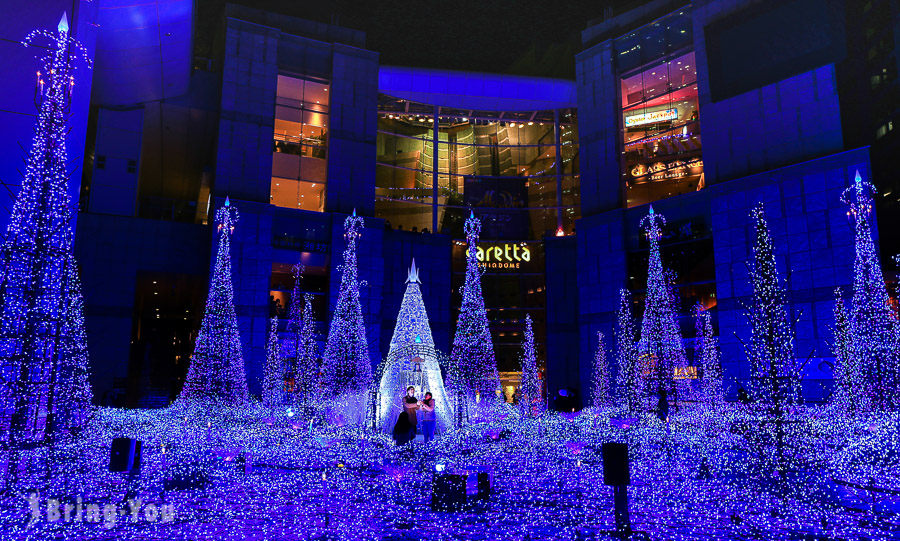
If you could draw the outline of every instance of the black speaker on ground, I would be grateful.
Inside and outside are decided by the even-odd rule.
[[[477,472],[477,498],[486,498],[490,496],[491,490],[491,475],[487,472]]]
[[[433,479],[432,488],[432,496],[431,505],[433,511],[460,511],[465,507],[467,499],[466,488],[467,488],[466,475],[454,474],[436,474]]]
[[[604,483],[609,486],[625,486],[630,484],[630,470],[628,456],[628,446],[624,443],[615,443],[609,442],[602,445],[602,452]]]
[[[139,472],[141,468],[141,461],[142,441],[129,438],[122,438],[114,438],[111,448],[109,467],[109,472]]]

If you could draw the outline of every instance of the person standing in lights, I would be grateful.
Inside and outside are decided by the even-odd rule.
[[[435,405],[435,401],[431,392],[426,392],[422,404],[421,408],[424,412],[423,417],[423,430],[424,442],[427,443],[434,439],[434,435],[436,422]]]
[[[417,411],[421,408],[422,404],[415,396],[415,387],[410,385],[407,389],[407,393],[403,400],[404,412],[408,417],[410,427],[407,441],[411,441],[415,440],[417,429]]]

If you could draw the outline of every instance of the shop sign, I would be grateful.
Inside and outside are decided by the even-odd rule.
[[[625,117],[625,126],[630,127],[667,121],[677,120],[678,116],[678,112],[676,108],[650,112]]]

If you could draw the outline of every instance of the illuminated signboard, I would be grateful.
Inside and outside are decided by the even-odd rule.
[[[630,127],[666,121],[675,120],[678,118],[678,112],[676,108],[650,112],[625,117],[625,126]]]
[[[523,244],[517,243],[497,243],[499,244],[483,245],[477,247],[476,257],[482,267],[489,269],[520,269],[522,264],[532,261],[532,249]],[[468,249],[466,253],[468,256]]]

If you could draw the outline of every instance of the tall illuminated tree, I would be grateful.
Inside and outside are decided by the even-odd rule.
[[[284,376],[281,352],[280,350],[281,346],[278,340],[278,317],[273,317],[270,321],[270,326],[267,344],[266,359],[264,370],[263,392],[262,397],[263,404],[268,407],[277,407],[282,405],[283,401]]]
[[[535,405],[541,404],[541,385],[538,371],[532,319],[529,313],[526,317],[526,323],[522,345],[522,351],[520,360],[521,364],[521,382],[520,391],[521,399],[524,403],[526,410],[529,414],[533,412]]]
[[[481,271],[477,259],[477,244],[480,234],[481,222],[471,213],[464,226],[468,245],[466,256],[466,272],[464,285],[462,289],[462,301],[451,353],[451,381],[450,386],[455,393],[462,393],[471,406],[477,392],[482,397],[492,397],[500,386],[499,378],[481,285]]]
[[[638,351],[640,357],[646,368],[645,373],[652,390],[671,389],[675,368],[687,366],[681,335],[674,310],[669,280],[663,266],[659,246],[659,241],[665,221],[663,216],[655,213],[651,205],[649,213],[640,223],[646,230],[650,246],[646,298]]]
[[[854,223],[856,252],[854,264],[853,295],[849,317],[852,355],[857,369],[861,371],[862,383],[870,390],[872,405],[879,409],[890,409],[900,404],[898,349],[897,322],[896,317],[889,304],[889,299],[873,239],[869,218],[872,207],[872,194],[874,189],[870,183],[863,180],[857,171],[854,184],[843,193],[842,201],[850,206],[849,214]]]
[[[724,401],[723,374],[719,356],[717,341],[714,335],[710,312],[697,303],[695,310],[695,327],[697,332],[698,344],[696,351],[697,363],[702,370],[703,378],[701,384],[701,400],[708,406],[720,406]]]
[[[28,47],[40,39],[49,42],[39,75],[34,99],[39,111],[21,188],[17,196],[0,249],[0,439],[13,449],[32,443],[46,443],[81,427],[89,412],[88,356],[84,327],[81,288],[73,252],[73,210],[67,190],[68,181],[66,140],[74,80],[74,56],[81,57],[90,68],[90,63],[82,46],[70,37],[67,18],[64,14],[56,31],[32,31],[23,42]]]
[[[296,356],[292,364],[292,368],[295,385],[294,386],[295,402],[305,406],[310,406],[315,400],[320,390],[320,383],[317,345],[315,328],[316,322],[313,313],[311,300],[312,296],[308,293],[303,294],[302,325],[295,338],[299,344],[296,350]]]
[[[373,384],[373,376],[360,301],[360,286],[358,278],[357,257],[356,249],[363,221],[355,212],[344,221],[347,244],[343,254],[342,277],[338,300],[333,316],[323,358],[323,375],[325,391],[333,396],[347,398],[346,411],[341,413],[347,421],[362,422],[365,414],[365,395]]]
[[[317,348],[315,336],[315,323],[312,312],[311,295],[302,293],[301,283],[304,266],[299,263],[293,266],[294,284],[290,303],[289,318],[287,324],[287,334],[283,349],[286,354],[286,360],[293,385],[291,397],[292,403],[309,406],[313,400],[319,388],[319,373]]]
[[[597,347],[594,358],[591,382],[591,405],[595,407],[600,407],[609,405],[610,401],[610,393],[609,370],[606,349],[604,341],[604,334],[598,330],[597,335]]]
[[[772,240],[761,203],[750,212],[755,224],[756,237],[750,271],[753,295],[747,314],[751,324],[751,337],[748,352],[757,397],[768,402],[794,402],[799,396],[799,368],[793,354],[793,334],[788,314],[784,283],[778,274]]]
[[[216,211],[218,242],[216,258],[204,315],[190,363],[186,380],[179,400],[191,402],[202,401],[214,401],[228,405],[241,405],[249,400],[240,338],[234,304],[230,243],[238,217],[237,209],[231,206],[230,201],[227,197],[224,206]]]
[[[642,380],[638,360],[637,346],[635,340],[636,333],[631,308],[631,297],[629,291],[625,289],[620,289],[620,304],[618,312],[616,333],[617,351],[616,357],[617,365],[616,393],[619,401],[623,403],[630,412],[637,412],[640,406],[641,393],[640,384]]]
[[[847,410],[854,411],[867,409],[869,400],[862,383],[862,374],[852,350],[852,340],[850,322],[843,296],[840,288],[836,288],[834,314],[835,321],[834,332],[834,341],[832,345],[832,350],[835,356],[835,389],[834,394],[835,402]]]

